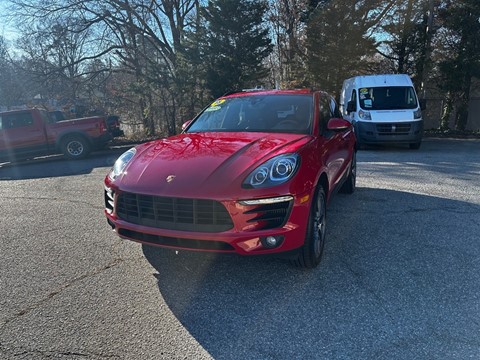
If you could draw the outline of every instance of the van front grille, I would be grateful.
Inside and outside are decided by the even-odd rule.
[[[376,127],[377,131],[379,135],[406,135],[410,134],[411,124],[394,123],[383,123],[381,124],[377,124]]]

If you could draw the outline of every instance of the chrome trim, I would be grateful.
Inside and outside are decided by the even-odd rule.
[[[260,199],[244,200],[238,201],[239,204],[244,205],[250,206],[255,205],[271,204],[290,201],[294,200],[293,196],[281,196],[283,197],[268,198],[264,199]]]

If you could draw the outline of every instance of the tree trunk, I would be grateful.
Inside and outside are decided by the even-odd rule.
[[[468,111],[470,96],[470,91],[472,80],[472,76],[467,72],[463,81],[462,84],[463,91],[462,91],[459,104],[457,108],[457,112],[455,120],[455,129],[462,131],[466,129],[468,118]]]
[[[453,108],[453,98],[451,92],[448,92],[443,102],[442,108],[442,112],[440,125],[440,129],[443,130],[448,130],[449,128],[449,122],[450,118]]]
[[[409,0],[407,6],[403,25],[401,42],[398,56],[399,58],[398,62],[397,73],[405,73],[405,61],[408,54],[406,54],[407,39],[411,30],[411,19],[413,7],[413,0]]]

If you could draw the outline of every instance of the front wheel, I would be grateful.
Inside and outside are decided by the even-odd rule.
[[[72,159],[78,159],[86,157],[90,152],[91,149],[88,140],[82,136],[78,135],[69,136],[62,140],[61,145],[61,151],[67,158]]]
[[[307,227],[307,229],[303,247],[301,248],[297,258],[293,262],[294,266],[305,268],[315,268],[320,262],[323,252],[325,242],[326,226],[326,199],[324,190],[321,186],[312,202]]]
[[[347,178],[342,186],[340,190],[340,192],[348,194],[352,194],[355,190],[356,186],[356,175],[357,171],[356,160],[356,152],[354,151],[352,156],[352,160],[349,171],[349,174]]]
[[[413,143],[411,143],[409,144],[409,148],[412,149],[416,150],[420,148],[421,144],[421,141]]]

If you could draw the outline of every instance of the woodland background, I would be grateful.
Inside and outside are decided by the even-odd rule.
[[[4,110],[27,106],[41,106],[50,110],[65,110],[73,117],[99,113],[120,115],[121,121],[131,134],[146,136],[171,135],[180,131],[181,124],[192,117],[213,99],[227,92],[260,86],[267,88],[290,88],[313,87],[327,91],[338,97],[344,79],[355,75],[378,73],[406,73],[411,76],[420,98],[427,99],[429,127],[441,129],[480,130],[480,95],[478,83],[480,76],[480,1],[476,0],[233,0],[0,0],[3,4],[0,21],[12,29],[14,36],[0,36],[0,109]]]

